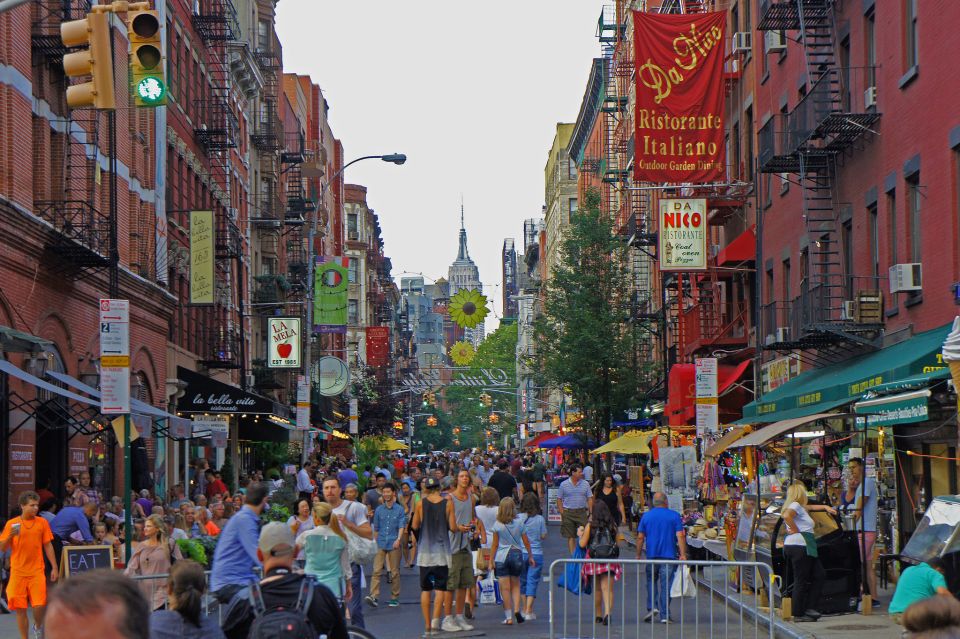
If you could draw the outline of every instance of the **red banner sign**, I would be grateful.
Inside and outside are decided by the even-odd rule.
[[[387,364],[389,360],[390,350],[389,326],[371,326],[366,328],[366,344],[367,366],[382,366]]]
[[[633,15],[636,60],[635,165],[634,177],[638,181],[661,183],[707,183],[725,180],[725,153],[723,115],[724,103],[723,69],[725,12],[694,14],[657,14],[635,11]]]

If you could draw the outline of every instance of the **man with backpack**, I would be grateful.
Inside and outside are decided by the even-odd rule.
[[[330,639],[348,639],[346,626],[336,598],[327,587],[292,569],[297,550],[292,532],[288,526],[280,522],[272,522],[263,527],[256,552],[263,564],[264,579],[251,587],[251,600],[236,599],[227,611],[223,624],[224,633],[228,639],[314,639],[324,635]]]

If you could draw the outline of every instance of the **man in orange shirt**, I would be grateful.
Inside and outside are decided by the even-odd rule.
[[[19,495],[19,504],[23,515],[8,520],[0,536],[0,553],[12,546],[10,561],[11,570],[7,591],[9,608],[15,612],[21,639],[28,639],[28,626],[27,607],[33,607],[34,626],[34,637],[40,638],[47,595],[43,558],[45,554],[52,568],[50,579],[56,582],[58,575],[57,564],[52,545],[53,535],[47,520],[37,516],[39,508],[39,498],[36,492],[26,491]]]

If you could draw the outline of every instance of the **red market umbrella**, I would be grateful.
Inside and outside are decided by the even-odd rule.
[[[546,440],[552,438],[556,436],[555,434],[549,431],[545,431],[540,433],[531,440],[525,444],[526,447],[535,448],[539,448],[541,443]]]

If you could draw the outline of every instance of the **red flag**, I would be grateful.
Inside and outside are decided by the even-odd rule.
[[[633,11],[636,70],[635,150],[634,174],[637,181],[661,183],[705,183],[725,180],[725,151],[723,117],[724,103],[723,69],[725,12],[693,14],[658,14]]]

